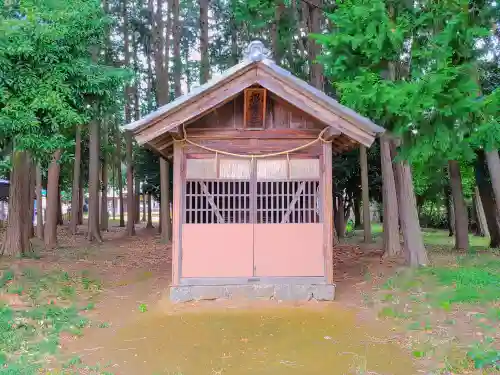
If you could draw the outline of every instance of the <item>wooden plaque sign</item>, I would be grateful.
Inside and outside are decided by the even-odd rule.
[[[265,121],[266,105],[266,89],[262,88],[249,88],[244,91],[244,127],[248,129],[260,129],[264,128]]]

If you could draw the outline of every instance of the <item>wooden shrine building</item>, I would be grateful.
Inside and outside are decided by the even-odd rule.
[[[333,267],[332,157],[360,144],[369,147],[383,129],[278,66],[266,56],[267,52],[262,43],[257,41],[248,46],[244,60],[217,77],[141,119],[124,127],[132,132],[139,144],[147,146],[165,158],[173,158],[172,283],[170,296],[173,301],[241,297],[258,298],[331,300],[334,296]]]

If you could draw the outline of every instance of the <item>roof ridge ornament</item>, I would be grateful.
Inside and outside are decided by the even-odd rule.
[[[261,61],[265,59],[269,59],[271,55],[270,51],[266,48],[263,42],[259,40],[254,40],[248,44],[244,51],[244,58],[251,61]]]

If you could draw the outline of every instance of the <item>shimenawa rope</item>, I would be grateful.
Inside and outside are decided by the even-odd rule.
[[[265,154],[242,154],[232,153],[227,151],[214,149],[197,143],[189,139],[186,132],[184,125],[183,127],[183,138],[178,140],[173,140],[176,142],[183,142],[188,143],[194,146],[216,154],[217,155],[219,154],[229,156],[254,159],[259,158],[275,157],[276,156],[287,155],[291,153],[296,152],[309,147],[320,141],[324,143],[332,143],[332,141],[325,140],[323,137],[324,133],[328,130],[329,127],[324,128],[320,133],[317,138],[305,144],[288,150],[277,152]]]

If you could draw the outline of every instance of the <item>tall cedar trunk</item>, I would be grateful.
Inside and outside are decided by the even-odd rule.
[[[79,184],[79,201],[78,206],[79,204],[78,217],[78,225],[83,225],[83,208],[84,196],[84,192],[83,185],[84,181],[83,173],[80,173]]]
[[[162,209],[161,202],[161,198],[160,196],[159,212],[159,216],[158,233],[161,234],[162,232]],[[163,237],[162,236],[162,241],[164,241]]]
[[[368,179],[368,172],[367,151],[365,146],[360,146],[360,168],[361,178],[363,209],[363,220],[364,242],[368,243],[372,241],[371,229],[370,214],[369,192]]]
[[[76,234],[78,225],[79,216],[79,212],[82,208],[80,205],[80,181],[81,159],[81,130],[80,126],[76,126],[75,143],[75,156],[73,168],[72,194],[71,213],[70,226],[70,230],[72,234]]]
[[[313,86],[323,91],[323,67],[321,63],[316,62],[317,57],[320,55],[321,47],[318,41],[309,41],[309,49],[310,77],[310,81]],[[322,14],[321,12],[322,0],[310,0],[311,5],[309,6],[310,12],[310,33],[315,34],[321,34],[321,20]]]
[[[64,223],[62,211],[62,203],[60,187],[58,185],[58,189],[57,194],[58,192],[57,199],[57,225],[63,225]]]
[[[475,204],[477,221],[478,230],[481,236],[485,236],[489,237],[490,235],[486,219],[485,212],[480,196],[479,190],[477,186],[476,186],[474,191],[474,195],[473,199]]]
[[[335,211],[334,221],[335,227],[338,237],[339,238],[344,238],[345,232],[345,218],[344,201],[342,197],[338,196],[336,199],[337,203],[337,208]]]
[[[238,47],[238,39],[236,17],[234,13],[234,11],[232,11],[230,20],[231,42],[231,63],[233,66],[237,64],[238,64],[239,60]]]
[[[398,196],[398,224],[400,236],[400,242],[402,241],[402,237],[403,233],[402,232],[403,228],[401,222],[403,215],[402,211],[403,207],[399,202],[400,190],[401,185],[400,180],[401,177],[399,171],[398,166],[393,161],[393,170],[396,189],[396,193]],[[391,160],[395,161],[394,160],[397,156],[397,148],[396,143],[391,137],[390,144],[391,156]],[[407,261],[409,261],[409,253],[404,253],[407,257]],[[404,246],[402,249],[405,250]]]
[[[400,221],[404,244],[404,252],[411,266],[426,266],[429,262],[427,254],[423,241],[419,220],[415,194],[414,191],[411,169],[409,163],[405,161],[397,161],[394,165],[398,178],[397,191],[400,217]]]
[[[165,38],[163,16],[163,4],[164,0],[157,0],[156,5],[157,10],[155,14],[154,12],[153,1],[149,0],[148,6],[152,15],[154,13],[154,17],[152,17],[153,43],[153,51],[155,71],[157,81],[156,84],[156,92],[157,102],[160,106],[168,102],[169,85],[168,72],[166,68],[164,55],[165,53]]]
[[[208,37],[208,18],[209,0],[199,0],[200,12],[199,22],[200,24],[200,53],[201,57],[200,66],[200,83],[203,84],[210,79],[210,67],[208,46],[209,42]]]
[[[283,0],[277,0],[275,7],[275,14],[274,21],[272,25],[271,34],[272,47],[274,60],[279,65],[281,65],[282,56],[282,52],[280,44],[280,34],[279,27],[281,18],[284,11],[285,7]]]
[[[116,167],[115,165],[118,190],[119,200],[118,198],[119,208],[119,227],[125,227],[124,212],[123,186],[122,170],[121,167],[121,148],[122,142],[120,130],[117,128],[115,134],[116,153],[115,157]]]
[[[100,183],[99,179],[100,163],[100,145],[99,124],[97,120],[93,119],[90,123],[89,127],[90,131],[89,134],[89,173],[88,192],[89,196],[88,213],[88,240],[93,241],[102,242],[102,239],[100,231],[99,219],[100,215],[99,204],[99,191]]]
[[[152,204],[151,195],[149,192],[147,195],[147,209],[148,213],[147,218],[147,228],[153,228],[152,221]],[[144,194],[144,205],[146,205],[146,194]]]
[[[167,0],[167,19],[165,28],[164,33],[164,39],[165,51],[164,55],[165,67],[168,70],[169,65],[168,64],[170,57],[171,36],[172,32],[172,22],[173,22],[172,18],[173,2],[175,0]]]
[[[301,6],[302,4],[300,15],[300,30],[309,30],[309,26],[310,22],[309,17],[309,4],[305,1],[301,1]],[[306,58],[308,49],[309,41],[307,36],[300,36],[298,42],[298,44],[301,57]],[[310,69],[308,69],[308,65],[304,63],[304,67],[308,70],[304,72],[304,76],[305,75],[310,73]]]
[[[108,143],[108,132],[107,121],[105,118],[103,126],[103,135],[102,137],[104,153],[102,160],[101,173],[102,182],[101,180],[101,195],[100,228],[104,231],[108,231],[109,224],[108,203],[107,195],[108,189],[108,155],[107,151]]]
[[[135,188],[134,186],[135,196],[135,211],[134,209],[135,217],[135,222],[136,224],[140,222],[140,199],[141,195],[140,190],[140,182],[137,176],[134,180]]]
[[[169,177],[170,179],[169,165],[168,161],[163,158],[160,158],[160,175],[161,187],[162,189],[160,198],[161,200],[160,208],[161,224],[161,237],[163,242],[166,243],[171,239],[172,226],[170,218],[170,184]]]
[[[142,220],[140,221],[146,222],[146,197],[144,193],[143,192],[142,199]]]
[[[390,140],[388,135],[384,134],[380,138],[381,170],[382,168],[382,185],[383,207],[383,229],[384,251],[384,256],[391,257],[398,256],[401,252],[401,248],[399,234],[399,214],[395,179],[392,165]]]
[[[285,48],[286,50],[285,52],[287,61],[291,71],[296,71],[295,64],[295,59],[296,53],[295,42],[296,42],[294,38],[288,38],[288,44]],[[298,25],[297,12],[297,6],[296,1],[292,1],[289,8],[285,10],[287,14],[286,16],[288,21],[293,25]]]
[[[42,173],[41,168],[39,164],[37,164],[36,171],[36,198],[37,202],[36,213],[37,218],[36,235],[38,238],[43,240],[44,236],[43,213],[43,207],[42,184]]]
[[[465,250],[469,248],[468,225],[468,214],[463,194],[462,185],[462,181],[459,162],[451,159],[448,164],[450,179],[450,186],[453,199],[455,222],[455,248]]]
[[[135,206],[134,183],[134,170],[132,148],[132,136],[130,132],[125,132],[126,146],[127,181],[127,234],[131,236],[135,235]],[[130,57],[129,34],[128,2],[124,0],[122,4],[123,29],[124,49],[124,63],[125,67],[130,67]],[[128,85],[125,89],[125,122],[130,123],[132,118],[131,113],[131,89]]]
[[[29,190],[29,199],[30,203],[29,208],[29,213],[28,213],[30,220],[29,220],[27,229],[29,238],[34,238],[34,206],[35,208],[34,202],[36,198],[35,189],[36,191],[36,167],[34,163],[30,161],[30,167],[29,184],[27,187]]]
[[[446,210],[447,218],[447,222],[449,233],[449,237],[452,237],[454,234],[454,216],[452,212],[453,207],[451,196],[450,188],[449,184],[445,186],[444,187],[444,193]]]
[[[470,215],[470,219],[471,221],[470,226],[470,230],[473,232],[474,236],[484,236],[481,230],[481,226],[479,222],[479,216],[478,214],[476,201],[474,195],[472,198],[472,203]]]
[[[362,224],[361,215],[361,201],[359,196],[355,196],[354,199],[354,204],[353,208],[354,214],[354,219],[355,223],[354,225],[356,229],[357,229],[361,228]]]
[[[485,215],[488,228],[490,235],[490,248],[496,248],[500,247],[500,221],[495,208],[496,205],[491,184],[488,178],[488,172],[485,163],[485,156],[483,151],[477,151],[477,156],[475,164],[475,172],[476,182],[479,192]]]
[[[25,188],[29,181],[30,158],[27,152],[14,150],[12,157],[12,169],[10,177],[9,199],[8,210],[8,220],[7,227],[2,248],[2,254],[8,256],[17,256],[29,252],[31,249],[30,241],[28,235],[26,215],[29,198]]]
[[[46,220],[45,226],[44,241],[46,248],[51,249],[55,248],[57,245],[57,230],[58,212],[60,203],[59,190],[59,179],[60,167],[59,160],[61,156],[61,150],[57,150],[52,156],[52,159],[48,169],[47,186],[47,197]]]
[[[132,150],[132,135],[129,131],[125,133],[126,143],[126,149],[127,171],[127,234],[131,236],[135,235],[135,207],[134,180],[134,168]]]
[[[500,160],[498,150],[494,149],[494,150],[485,152],[490,178],[496,204],[497,216],[500,217]]]
[[[116,170],[114,165],[112,164],[111,168],[112,174],[112,219],[115,220],[116,218],[116,196],[115,192],[116,180]]]
[[[173,0],[172,6],[173,20],[173,47],[174,69],[174,77],[175,97],[178,97],[182,95],[181,84],[182,64],[180,51],[181,39],[182,32],[180,20],[180,5],[179,0]],[[207,25],[207,54],[206,58],[208,62],[208,22]],[[209,71],[210,73],[209,66],[208,67],[207,79],[209,79]],[[208,0],[201,0],[207,2],[207,10],[208,8]],[[202,64],[204,56],[202,53]],[[187,58],[185,62],[188,62]]]

